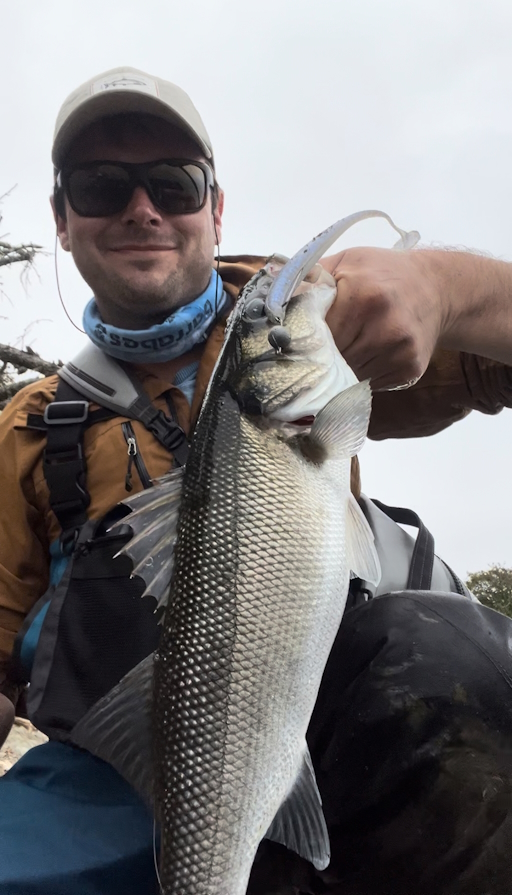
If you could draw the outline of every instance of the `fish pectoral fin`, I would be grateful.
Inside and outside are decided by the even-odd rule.
[[[142,578],[146,586],[143,596],[153,596],[157,601],[157,608],[166,607],[168,601],[169,587],[173,566],[174,547],[176,538],[178,514],[181,496],[184,467],[180,467],[154,482],[153,486],[124,501],[123,505],[127,506],[133,511],[116,525],[125,524],[131,527],[133,536],[117,555],[127,555],[133,563],[132,575]]]
[[[381,572],[380,564],[374,541],[374,537],[368,522],[354,496],[350,493],[347,508],[346,534],[347,552],[347,561],[353,577],[357,577],[376,585],[380,582]]]
[[[323,812],[321,798],[316,781],[309,751],[306,746],[303,763],[293,788],[281,806],[264,838],[280,843],[309,861],[319,870],[326,869],[330,860],[330,848],[329,837]]]
[[[309,434],[308,438],[328,453],[333,447],[343,456],[348,458],[354,456],[363,446],[367,433],[371,409],[371,390],[368,379],[347,388],[331,399],[316,417]]]
[[[112,765],[142,797],[152,809],[154,801],[154,774],[152,758],[151,713],[153,670],[153,653],[133,669],[104,697],[97,702],[75,726],[71,732],[71,742]]]

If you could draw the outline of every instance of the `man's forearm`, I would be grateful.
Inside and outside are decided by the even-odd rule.
[[[418,250],[415,254],[420,264],[424,264],[426,273],[433,273],[439,284],[440,295],[444,297],[445,318],[439,340],[439,347],[477,354],[512,365],[512,264],[470,253],[447,251]]]

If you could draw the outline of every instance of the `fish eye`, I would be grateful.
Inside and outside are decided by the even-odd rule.
[[[264,316],[265,306],[265,302],[262,298],[256,297],[248,302],[244,310],[243,315],[244,319],[251,321],[257,320]]]

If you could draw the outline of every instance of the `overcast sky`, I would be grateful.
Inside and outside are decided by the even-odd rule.
[[[403,229],[419,229],[423,243],[467,246],[512,261],[512,5],[509,0],[286,0],[150,0],[115,3],[104,0],[47,0],[40,4],[3,4],[0,67],[2,102],[0,153],[0,195],[15,187],[2,203],[0,232],[14,242],[29,241],[42,245],[49,255],[40,258],[24,293],[15,270],[4,273],[0,342],[22,338],[47,358],[70,359],[85,339],[67,322],[57,299],[53,252],[55,236],[48,200],[52,182],[50,151],[54,122],[61,103],[80,83],[117,65],[131,65],[180,84],[199,108],[214,144],[219,179],[226,192],[223,253],[291,253],[339,217],[366,208],[381,208]],[[497,563],[512,566],[510,460],[512,440],[512,413],[506,410],[496,418],[477,414],[429,439],[367,444],[361,457],[364,492],[388,502],[414,507],[434,534],[438,552],[461,575]],[[57,257],[63,297],[77,323],[90,292],[62,251]],[[361,244],[391,246],[396,237],[383,221],[358,225],[337,246]]]

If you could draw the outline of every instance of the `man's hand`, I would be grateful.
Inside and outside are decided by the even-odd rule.
[[[403,385],[418,378],[424,373],[439,337],[443,323],[440,296],[427,270],[418,261],[419,253],[372,248],[351,248],[337,255],[326,258],[321,262],[334,277],[337,283],[337,297],[326,319],[333,333],[337,346],[359,379],[371,379],[373,389],[387,389]]]
[[[15,713],[14,707],[11,701],[7,697],[0,693],[0,746],[2,746],[9,733],[14,721]]]
[[[512,265],[468,253],[426,250],[401,251],[373,248],[350,248],[336,255],[325,258],[320,262],[335,278],[338,288],[337,297],[326,318],[339,349],[360,380],[370,378],[374,389],[388,389],[409,384],[424,373],[436,346],[483,355],[507,363],[512,363]]]

